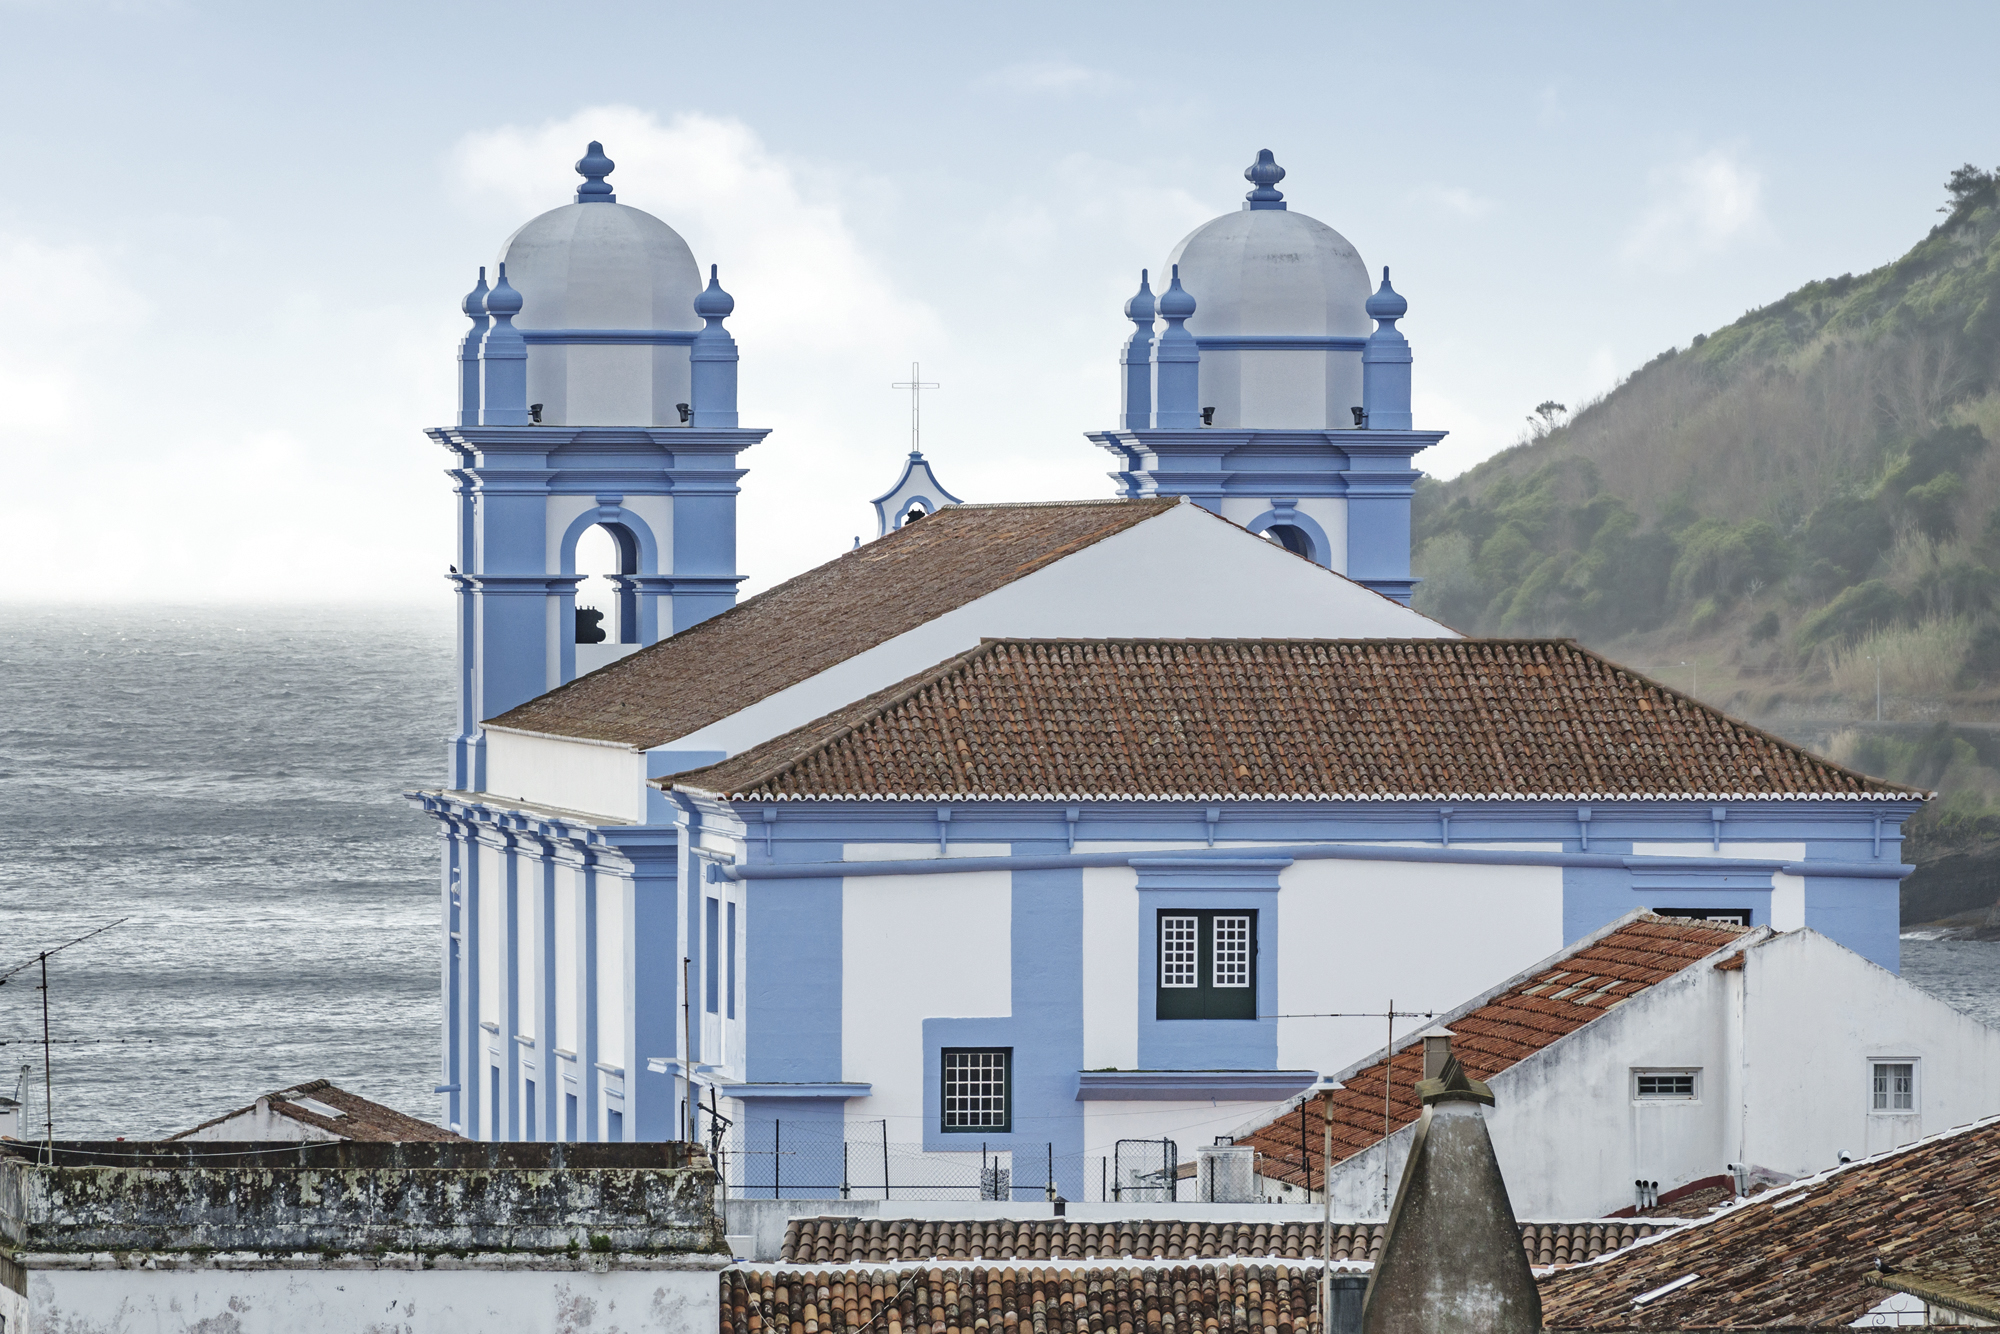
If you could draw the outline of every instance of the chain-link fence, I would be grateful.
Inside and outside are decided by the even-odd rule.
[[[1172,1201],[1180,1189],[1177,1146],[1171,1140],[1120,1140],[1111,1154],[1064,1153],[1052,1142],[1003,1150],[967,1136],[964,1148],[938,1152],[920,1143],[892,1140],[886,1121],[775,1120],[767,1125],[729,1126],[715,1142],[717,1165],[729,1195],[735,1198],[830,1198],[932,1200],[1083,1200]]]

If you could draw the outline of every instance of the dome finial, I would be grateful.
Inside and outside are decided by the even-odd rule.
[[[614,170],[615,163],[605,155],[600,142],[591,140],[585,156],[576,162],[575,170],[587,180],[578,188],[575,197],[576,203],[603,202],[617,202],[612,187],[603,179]]]
[[[1192,316],[1197,308],[1195,298],[1182,287],[1178,264],[1173,264],[1171,272],[1171,277],[1169,289],[1160,295],[1156,307],[1159,316],[1168,320],[1169,324],[1177,329],[1181,323]]]
[[[1244,175],[1256,188],[1246,194],[1245,210],[1286,210],[1283,194],[1274,187],[1286,177],[1286,170],[1276,163],[1271,149],[1260,149],[1255,162],[1244,170]]]
[[[734,308],[734,298],[719,286],[719,265],[712,264],[708,286],[696,298],[693,304],[694,312],[712,325],[731,315]]]
[[[461,309],[467,317],[477,320],[486,319],[485,300],[489,290],[485,266],[480,266],[476,287],[463,298]]]
[[[1370,296],[1365,304],[1366,313],[1372,318],[1384,322],[1393,329],[1394,322],[1407,314],[1407,300],[1394,290],[1390,283],[1389,268],[1384,265],[1380,289]]]
[[[1155,320],[1155,297],[1149,285],[1149,272],[1142,268],[1141,280],[1138,290],[1124,305],[1123,312],[1127,318],[1150,330]]]

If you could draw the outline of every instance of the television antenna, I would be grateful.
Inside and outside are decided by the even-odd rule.
[[[910,390],[912,403],[912,454],[920,453],[920,395],[923,390],[942,388],[939,383],[921,381],[920,363],[912,362],[911,380],[904,382],[895,382],[889,387]]]
[[[1428,1019],[1435,1017],[1436,1011],[1420,1012],[1395,1011],[1394,1001],[1390,998],[1386,1012],[1336,1012],[1260,1015],[1259,1018],[1284,1019],[1325,1018],[1384,1018],[1387,1022],[1387,1041],[1385,1045],[1383,1163],[1382,1199],[1386,1217],[1391,1200],[1388,1143],[1391,1134],[1394,1044],[1394,1019],[1399,1017]],[[1306,1162],[1304,1173],[1305,1190],[1310,1191],[1310,1163]],[[1326,1165],[1322,1160],[1322,1192],[1330,1192],[1326,1180]],[[1322,1100],[1322,1113],[1324,1118],[1327,1105]]]
[[[42,1019],[45,1087],[44,1095],[45,1131],[44,1142],[50,1165],[54,1163],[52,1099],[52,1067],[47,964],[50,956],[77,945],[130,920],[129,916],[103,925],[52,949],[42,951],[0,975],[0,986],[27,970],[39,966]]]

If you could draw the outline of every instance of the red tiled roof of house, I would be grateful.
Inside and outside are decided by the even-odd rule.
[[[1094,1259],[1316,1261],[1320,1254],[1320,1222],[1219,1222],[1179,1219],[1091,1221],[1058,1218],[1029,1220],[991,1219],[969,1221],[828,1216],[789,1221],[779,1261],[807,1265],[873,1265],[946,1260],[1069,1262]],[[1588,1223],[1522,1223],[1522,1242],[1531,1265],[1576,1263],[1658,1232],[1663,1224],[1614,1220]],[[1371,1262],[1380,1250],[1383,1224],[1336,1221],[1332,1225],[1328,1250],[1335,1263]]]
[[[709,619],[489,720],[491,726],[649,748],[686,735],[1178,504],[1165,498],[956,506],[943,509],[765,591]]]
[[[788,1334],[816,1329],[824,1334],[917,1334],[921,1331],[968,1334],[976,1330],[1095,1332],[1147,1331],[1159,1334],[1315,1334],[1319,1329],[1317,1267],[1240,1263],[1138,1268],[942,1267],[929,1269],[826,1272],[731,1270],[721,1275],[720,1334]]]
[[[373,1142],[458,1141],[463,1137],[429,1122],[416,1118],[318,1079],[267,1094],[269,1111],[350,1141]],[[184,1139],[230,1119],[254,1111],[255,1103],[226,1113],[166,1139],[170,1141]],[[296,1100],[305,1098],[342,1114],[331,1118]]]
[[[1617,1005],[1742,939],[1752,928],[1641,913],[1630,916],[1610,930],[1582,942],[1466,1012],[1441,1019],[1453,1033],[1451,1048],[1469,1076],[1483,1082],[1592,1022]],[[1394,1053],[1392,1063],[1379,1060],[1341,1079],[1343,1087],[1329,1095],[1336,1165],[1384,1139],[1385,1076],[1390,1133],[1414,1122],[1422,1109],[1413,1085],[1422,1077],[1422,1041],[1411,1041]],[[1260,1150],[1264,1177],[1317,1190],[1323,1181],[1325,1139],[1322,1100],[1315,1094],[1275,1121],[1235,1141]]]
[[[1853,1324],[1896,1291],[1898,1282],[2000,1304],[2000,1118],[1991,1118],[1776,1189],[1741,1205],[1590,1265],[1557,1273],[1542,1281],[1544,1320],[1551,1328],[1749,1328],[1783,1326],[1839,1327]],[[1691,1274],[1696,1280],[1636,1305],[1638,1299]],[[1878,1258],[1892,1271],[1870,1283]]]
[[[864,798],[979,799],[1727,798],[1764,797],[1921,799],[1924,794],[1842,768],[1629,671],[1567,640],[996,640],[732,758],[676,777],[673,786],[759,800]]]

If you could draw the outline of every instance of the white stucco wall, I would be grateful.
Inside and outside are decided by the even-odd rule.
[[[2000,1030],[1989,1029],[1821,935],[1801,930],[1777,936],[1749,949],[1745,969],[1719,972],[1706,962],[1693,965],[1490,1080],[1497,1104],[1485,1112],[1513,1206],[1521,1218],[1593,1218],[1632,1204],[1634,1179],[1658,1180],[1662,1192],[1725,1172],[1730,1162],[1748,1162],[1797,1176],[1835,1166],[1842,1151],[1861,1157],[2000,1110]],[[1868,1110],[1873,1060],[1914,1060],[1920,1063],[1917,1116],[1877,1116]],[[1334,1173],[1335,1216],[1379,1210],[1383,1152],[1378,1148],[1343,1163]],[[1697,1098],[1690,1100],[1636,1100],[1633,1073],[1650,1069],[1697,1070]],[[1399,1171],[1409,1136],[1405,1128],[1387,1145],[1392,1175]]]
[[[844,1077],[873,1083],[873,1096],[847,1103],[850,1118],[891,1118],[890,1138],[918,1140],[925,1124],[923,1023],[926,1018],[1006,1017],[1012,1013],[1011,958],[1012,877],[1002,871],[915,876],[849,877],[842,882],[842,1064]]]
[[[1751,951],[1743,979],[1746,1154],[1750,1161],[1794,1174],[1831,1167],[1842,1149],[1860,1157],[2000,1111],[2000,1031],[1988,1027],[1815,932],[1797,930]],[[1868,1106],[1873,1062],[1912,1062],[1918,1065],[1915,1115],[1878,1114]]]
[[[581,935],[583,920],[580,870],[559,863],[554,870],[554,947],[555,1029],[553,1040],[556,1047],[575,1053],[582,1050],[582,1020],[579,987],[583,954]]]
[[[1398,1010],[1443,1012],[1483,985],[1511,976],[1562,948],[1562,870],[1554,867],[1511,867],[1359,861],[1308,860],[1296,862],[1280,875],[1278,1013],[1383,1012],[1392,998]],[[1387,1030],[1383,1019],[1280,1019],[1278,1067],[1334,1072],[1381,1048]],[[1425,1020],[1399,1020],[1397,1032],[1404,1035],[1425,1026]],[[1449,930],[1425,930],[1425,923],[1449,923]]]
[[[1138,1064],[1138,1014],[1135,1000],[1138,990],[1140,916],[1136,891],[1136,871],[1122,867],[1084,869],[1082,876],[1083,941],[1083,1069],[1135,1069]]]
[[[682,1334],[715,1330],[719,1317],[719,1283],[711,1257],[692,1257],[686,1269],[536,1270],[508,1257],[441,1258],[437,1269],[380,1268],[363,1261],[335,1265],[308,1259],[268,1261],[270,1268],[140,1268],[146,1257],[134,1255],[129,1268],[98,1264],[86,1269],[30,1269],[27,1300],[27,1331],[89,1331],[93,1334],[152,1334],[166,1330],[225,1330],[233,1334],[301,1334],[308,1331],[394,1330],[401,1334],[440,1334],[476,1330],[486,1334],[544,1334],[552,1330],[610,1329]]]
[[[488,727],[486,796],[631,822],[641,821],[644,807],[645,755],[626,746],[521,733]]]
[[[665,748],[740,752],[975,646],[983,637],[1355,637],[1458,638],[1449,628],[1247,533],[1194,505],[1180,505],[1075,553],[684,737],[666,743]]]

